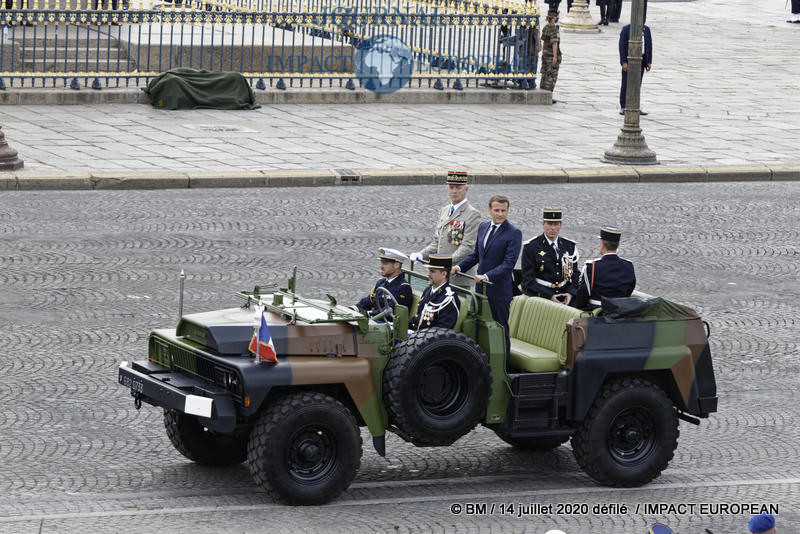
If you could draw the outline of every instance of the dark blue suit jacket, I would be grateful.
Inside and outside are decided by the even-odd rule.
[[[587,261],[581,276],[574,306],[578,308],[591,310],[599,306],[590,302],[590,300],[600,301],[602,297],[612,298],[627,297],[634,291],[636,284],[636,278],[633,264],[629,261],[621,258],[616,254],[605,254],[601,258]]]
[[[644,69],[648,64],[652,64],[653,50],[652,36],[651,35],[650,28],[645,24],[643,27],[643,57],[642,68]],[[626,24],[621,30],[618,48],[619,46],[620,63],[621,65],[628,62],[629,49],[628,50],[630,35],[630,24]]]
[[[521,231],[506,220],[498,227],[485,248],[483,243],[487,233],[491,227],[491,222],[483,222],[479,225],[476,246],[472,253],[458,264],[463,273],[477,264],[478,268],[477,273],[487,275],[492,285],[487,286],[486,294],[489,299],[510,301],[513,296],[512,272],[520,253],[522,236]],[[476,288],[477,292],[481,293],[483,284],[478,284]]]

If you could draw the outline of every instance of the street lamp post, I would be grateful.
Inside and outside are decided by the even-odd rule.
[[[640,93],[642,72],[644,8],[644,0],[633,0],[632,5],[627,74],[626,97],[624,113],[624,124],[613,147],[605,152],[603,161],[607,163],[634,165],[654,165],[659,163],[655,154],[647,145],[640,124]]]
[[[11,148],[6,141],[0,126],[0,171],[11,171],[21,169],[25,163],[17,157],[17,151]]]

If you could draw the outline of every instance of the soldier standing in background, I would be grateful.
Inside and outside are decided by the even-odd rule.
[[[423,259],[428,260],[431,254],[441,254],[452,255],[452,263],[458,263],[469,255],[474,249],[477,237],[478,228],[481,221],[480,213],[467,201],[468,185],[467,173],[462,171],[449,171],[447,178],[447,189],[451,202],[441,209],[432,240],[422,251],[410,254],[411,261],[416,262]],[[462,287],[471,287],[471,281],[465,277],[459,277],[453,280],[453,284]],[[474,268],[466,274],[474,276]]]
[[[541,41],[542,59],[541,68],[542,76],[540,86],[541,89],[553,92],[558,76],[558,72],[562,57],[560,46],[560,32],[557,23],[559,14],[556,9],[550,8],[547,17],[547,24],[543,29],[541,33]],[[555,103],[558,101],[554,100],[551,102]]]

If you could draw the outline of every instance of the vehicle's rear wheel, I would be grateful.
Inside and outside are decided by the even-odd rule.
[[[514,447],[522,450],[543,452],[554,449],[565,443],[570,439],[570,435],[532,437],[513,437],[500,431],[496,431],[497,435],[504,441]]]
[[[186,414],[175,410],[164,409],[164,423],[167,434],[174,447],[186,458],[202,465],[213,466],[228,466],[243,462],[246,458],[247,450],[247,435],[239,434],[220,434],[210,431],[199,422],[196,416]]]
[[[473,429],[485,414],[491,389],[488,359],[479,346],[471,338],[446,328],[429,328],[414,333],[404,342],[396,346],[384,371],[383,391],[390,420],[416,443],[422,445],[449,445]]]
[[[636,378],[624,378],[611,381],[604,385],[589,412],[572,438],[573,453],[579,465],[594,480],[604,485],[622,487],[640,486],[658,477],[672,459],[679,435],[677,415],[670,400],[660,388],[648,381]]]
[[[345,406],[332,397],[317,392],[296,392],[277,399],[265,410],[251,431],[247,454],[248,465],[255,482],[269,492],[276,500],[295,505],[314,505],[326,503],[340,495],[351,483],[359,467],[362,453],[362,442],[357,422]]]

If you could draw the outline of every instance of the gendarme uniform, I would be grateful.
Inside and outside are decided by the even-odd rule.
[[[574,297],[577,292],[579,277],[578,262],[579,254],[574,241],[558,236],[552,244],[544,233],[525,242],[522,251],[522,286],[524,293],[530,296],[538,296],[549,299],[555,294],[568,293]],[[561,222],[562,218],[562,210],[549,209],[543,211],[543,221]]]
[[[416,330],[432,327],[454,328],[458,317],[460,304],[459,299],[446,280],[441,286],[434,288],[429,285],[424,291],[417,307],[417,315],[409,320],[409,329]],[[450,271],[452,264],[452,256],[431,254],[429,267],[438,267]]]
[[[362,298],[356,305],[359,309],[370,312],[373,316],[378,313],[376,301],[378,288],[383,287],[389,290],[394,298],[393,302],[390,301],[390,306],[393,310],[395,303],[397,303],[410,308],[413,299],[412,288],[401,273],[390,280],[384,277],[377,281],[367,297]],[[385,248],[381,248],[379,251],[381,261],[393,261],[402,263],[409,258],[401,252],[393,249]]]
[[[631,261],[622,259],[615,253],[607,253],[599,258],[587,261],[581,273],[575,305],[579,309],[590,310],[601,306],[601,297],[617,298],[630,296],[635,288],[636,282],[634,267]],[[621,230],[614,227],[605,226],[601,228],[600,240],[619,243],[621,236]]]
[[[554,21],[558,16],[558,10],[551,7],[548,13],[546,26],[542,29],[541,36],[542,59],[541,66],[541,77],[540,88],[552,92],[556,83],[559,69],[562,58],[560,46],[560,32],[559,27]],[[552,64],[554,56],[552,48],[554,43],[558,43],[557,48],[557,65]]]
[[[481,221],[480,213],[466,199],[456,207],[449,203],[441,209],[437,222],[433,238],[429,244],[420,252],[424,259],[428,260],[431,254],[443,254],[452,256],[452,261],[457,264],[472,252],[476,244],[478,227]],[[467,173],[460,171],[448,171],[447,184],[458,185],[468,185]],[[467,288],[471,285],[469,279],[461,276],[454,278],[453,284]],[[473,277],[475,273],[474,268],[466,273]]]

